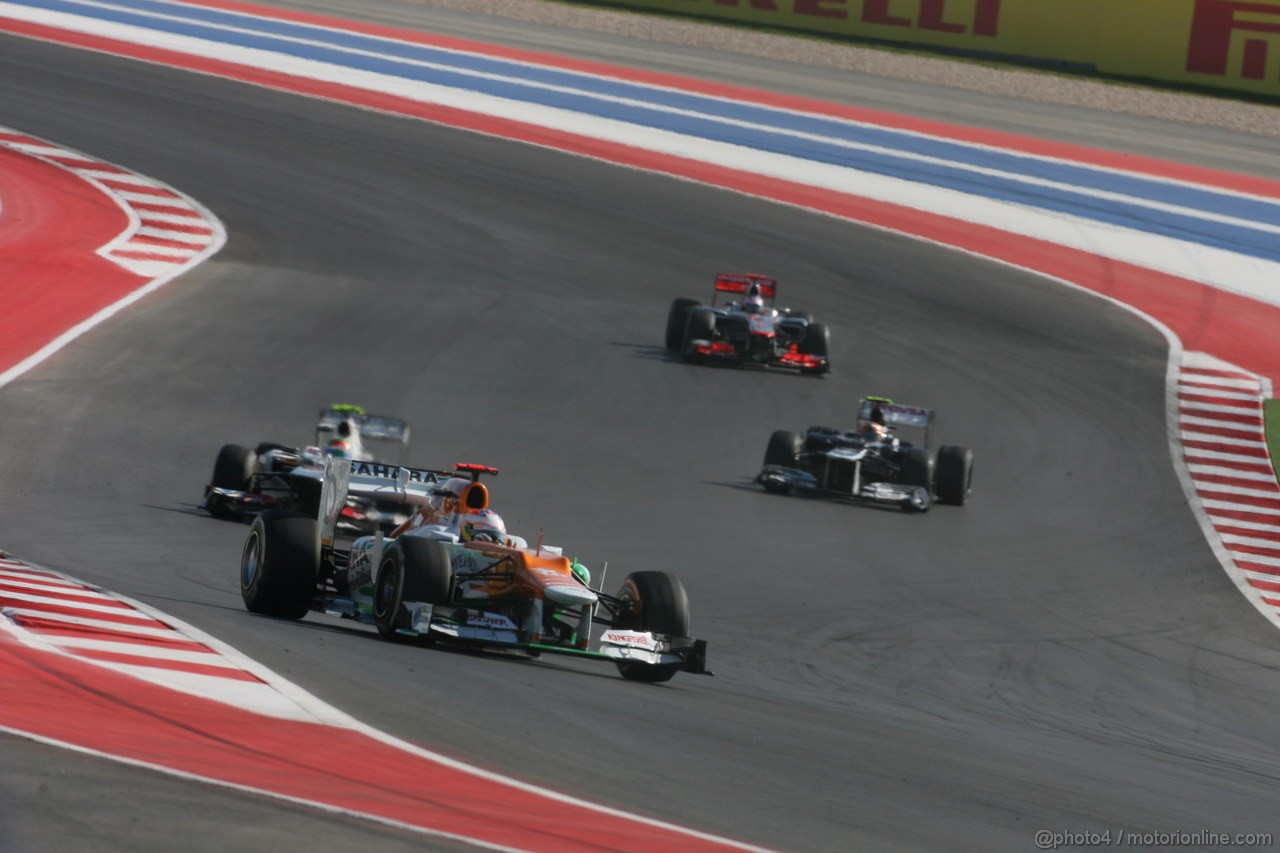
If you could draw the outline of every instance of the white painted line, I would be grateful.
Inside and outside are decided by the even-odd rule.
[[[143,203],[176,208],[189,209],[189,204],[183,198],[171,196],[143,194],[125,191],[121,191],[117,194],[126,201],[137,203]]]
[[[123,605],[96,604],[27,593],[5,591],[0,594],[0,598],[7,602],[18,601],[33,605],[38,605],[42,604],[89,614],[94,613],[115,615],[124,618],[148,621],[154,621],[149,617]],[[13,606],[6,603],[6,607]]]
[[[1215,492],[1252,497],[1275,499],[1280,503],[1280,487],[1274,487],[1268,490],[1247,488],[1213,483],[1206,483],[1197,481],[1197,489],[1202,492]]]
[[[1184,447],[1184,453],[1188,459],[1194,459],[1213,460],[1225,462],[1236,462],[1250,465],[1255,469],[1272,471],[1270,463],[1262,457],[1254,455],[1237,454],[1193,447]]]
[[[1182,415],[1179,420],[1185,425],[1199,426],[1232,431],[1251,436],[1256,436],[1260,434],[1260,425],[1239,424],[1224,422],[1218,419],[1198,417],[1199,416]]]
[[[1244,471],[1237,469],[1211,465],[1197,464],[1189,464],[1189,470],[1195,475],[1205,475],[1225,477],[1238,481],[1242,484],[1253,482],[1259,482],[1271,485],[1277,484],[1274,473],[1269,470],[1265,473],[1250,471]],[[1205,481],[1205,485],[1210,485],[1214,481]],[[1280,493],[1280,486],[1276,490]]]
[[[1224,390],[1212,388],[1198,387],[1184,382],[1179,384],[1180,398],[1191,396],[1228,400],[1250,401],[1256,403],[1260,403],[1259,394],[1243,390]]]
[[[169,639],[182,639],[181,635],[169,628],[154,628],[141,625],[132,625],[104,620],[96,620],[56,613],[34,608],[20,608],[2,607],[0,613],[6,616],[25,616],[87,628],[91,628],[124,635],[146,636]]]
[[[1220,515],[1210,512],[1210,516],[1214,518],[1216,526],[1221,530],[1226,529],[1239,529],[1280,534],[1280,521],[1273,523],[1258,522],[1239,519],[1234,519],[1224,515]]]
[[[109,641],[88,637],[69,636],[65,637],[46,636],[45,640],[49,643],[65,650],[93,651],[179,662],[200,664],[215,667],[240,668],[210,649],[199,650],[188,648],[181,649],[142,642]],[[184,640],[194,646],[194,641]]]
[[[1247,390],[1256,392],[1260,390],[1260,382],[1255,379],[1247,379],[1216,377],[1198,374],[1189,374],[1185,370],[1183,374],[1184,380],[1203,384],[1209,386]]]
[[[1223,445],[1243,451],[1256,451],[1259,457],[1266,457],[1266,444],[1261,440],[1254,438],[1238,438],[1207,433],[1202,433],[1184,430],[1180,434],[1184,441],[1196,441]]]
[[[211,234],[194,234],[186,232],[143,226],[136,231],[137,236],[142,236],[169,240],[181,243],[204,245],[211,240]]]
[[[1237,534],[1227,533],[1222,533],[1222,539],[1230,545],[1243,545],[1267,550],[1276,552],[1276,556],[1280,558],[1280,544],[1271,540],[1253,538]]]
[[[131,185],[152,186],[160,186],[157,182],[138,174],[123,172],[119,172],[90,168],[74,168],[73,172],[83,177],[90,178],[109,184],[116,183]]]
[[[1219,513],[1228,512],[1249,513],[1267,516],[1273,515],[1280,516],[1280,508],[1265,507],[1203,497],[1201,501],[1207,509]]]
[[[165,212],[149,210],[138,210],[137,214],[140,220],[147,222],[153,222],[177,224],[190,228],[201,228],[212,233],[212,230],[202,216],[197,212],[193,210],[184,211],[175,209],[171,212]]]
[[[1261,409],[1260,402],[1255,399],[1252,405],[1244,406],[1208,403],[1183,399],[1179,401],[1181,409],[1229,414],[1249,415],[1261,419]]]

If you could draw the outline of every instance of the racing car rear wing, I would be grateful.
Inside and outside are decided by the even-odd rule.
[[[864,430],[867,423],[878,422],[891,427],[911,427],[925,430],[925,443],[928,444],[928,434],[935,416],[935,411],[927,408],[894,403],[891,399],[881,397],[869,396],[860,401],[858,413],[858,431]]]
[[[716,276],[715,289],[717,293],[746,294],[753,283],[757,285],[760,296],[766,299],[776,299],[777,283],[775,279],[766,276],[755,274],[729,274],[721,273]]]
[[[410,424],[404,420],[387,416],[367,414],[362,407],[343,404],[336,404],[319,412],[316,428],[317,444],[322,445],[336,432],[340,423],[348,419],[354,420],[358,426],[362,440],[388,441],[398,443],[401,449],[401,462],[407,457],[410,441]]]

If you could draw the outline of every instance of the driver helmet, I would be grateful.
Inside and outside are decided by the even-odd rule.
[[[480,541],[498,544],[505,544],[507,538],[505,525],[502,519],[496,512],[487,509],[464,513],[459,520],[458,528],[459,536],[462,541]]]
[[[873,420],[867,426],[866,431],[872,441],[883,442],[889,442],[891,438],[889,429],[884,423]]]
[[[340,439],[335,438],[329,442],[325,449],[325,454],[331,457],[338,458],[348,458],[348,446],[346,442]]]
[[[749,288],[746,295],[743,300],[742,305],[743,311],[747,313],[757,313],[764,309],[764,300],[760,293],[759,286],[753,282]]]

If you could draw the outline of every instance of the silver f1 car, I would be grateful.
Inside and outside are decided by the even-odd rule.
[[[822,426],[810,427],[804,435],[782,430],[773,433],[766,450],[763,469],[756,479],[767,491],[777,493],[805,492],[826,497],[841,498],[895,505],[908,512],[926,512],[934,502],[964,506],[971,492],[973,451],[959,446],[942,446],[935,455],[929,448],[929,433],[935,413],[931,409],[897,404],[885,397],[868,397],[860,401],[856,429],[849,432]],[[903,426],[924,431],[922,447],[900,439],[894,434]]]
[[[265,442],[253,449],[233,444],[224,445],[217,455],[210,484],[206,488],[202,507],[216,518],[247,519],[267,509],[299,510],[313,515],[317,510],[326,457],[350,458],[357,463],[380,463],[398,466],[407,462],[410,440],[410,426],[405,420],[367,414],[360,406],[334,405],[318,413],[314,445],[299,448]],[[378,529],[389,531],[407,519],[413,508],[379,493],[360,482],[352,488],[338,524],[347,533],[371,533]]]
[[[564,556],[561,549],[509,535],[489,504],[488,489],[478,478],[497,470],[477,465],[457,465],[452,474],[386,466],[372,474],[348,460],[329,458],[323,473],[318,516],[270,509],[255,518],[243,548],[240,575],[242,598],[250,611],[293,620],[315,611],[372,625],[387,639],[441,640],[535,657],[552,652],[613,662],[625,679],[663,683],[680,671],[706,674],[706,642],[689,637],[688,597],[678,578],[661,570],[630,573],[614,596],[603,592],[603,575],[594,589],[585,566]],[[350,489],[358,481],[376,482],[382,496],[416,506],[413,517],[390,534],[358,537],[346,549],[335,544],[336,522]]]
[[[775,308],[770,304],[777,296],[777,282],[771,278],[755,274],[735,275],[722,273],[717,276],[711,305],[702,305],[693,299],[675,299],[670,308],[664,344],[669,351],[679,352],[689,363],[712,359],[748,364],[794,368],[809,374],[826,374],[829,370],[829,333],[826,326],[802,312]],[[723,293],[738,295],[742,299],[717,305],[717,297]]]

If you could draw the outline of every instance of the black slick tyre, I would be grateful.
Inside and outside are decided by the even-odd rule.
[[[700,361],[703,357],[694,349],[692,341],[715,341],[716,315],[711,309],[698,307],[688,313],[682,344],[682,352],[685,359],[692,362]]]
[[[315,596],[320,555],[316,520],[298,513],[276,510],[270,510],[257,516],[253,521],[242,552],[240,579],[241,592],[246,608],[252,612],[288,619],[299,619],[307,612]]]
[[[764,458],[764,465],[777,465],[794,469],[798,464],[799,455],[804,448],[804,439],[796,433],[784,430],[778,430],[773,432],[768,442]]]
[[[391,640],[399,637],[398,630],[409,628],[408,621],[409,614],[404,606],[406,602],[418,602],[436,605],[451,604],[454,590],[454,579],[450,556],[443,542],[413,537],[402,537],[389,543],[384,551],[375,577],[374,606],[375,625],[382,636]]]
[[[668,351],[679,352],[682,347],[689,313],[700,304],[696,300],[684,298],[678,298],[673,301],[669,311],[665,335],[665,346]]]
[[[938,502],[962,507],[967,503],[971,490],[973,455],[971,450],[957,446],[943,446],[938,451],[936,485]]]
[[[687,595],[679,579],[669,573],[657,571],[631,572],[616,595],[623,604],[621,618],[615,620],[615,627],[681,637],[689,637],[689,609]],[[657,665],[628,661],[617,661],[617,668],[625,679],[653,683],[664,682],[671,679],[681,668],[679,664]]]
[[[934,457],[926,447],[912,447],[907,450],[903,459],[900,480],[903,485],[923,487],[932,496],[934,492],[937,477],[936,472],[936,462]]]
[[[241,491],[246,490],[256,465],[257,457],[253,451],[243,446],[228,444],[221,448],[216,458],[211,481],[212,487]]]
[[[804,354],[823,358],[828,359],[830,346],[830,337],[829,332],[825,324],[820,322],[812,322],[807,326],[804,337],[799,346],[799,351]],[[824,363],[821,367],[801,368],[802,372],[813,375],[821,375],[830,371],[829,363]]]

